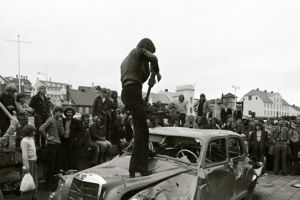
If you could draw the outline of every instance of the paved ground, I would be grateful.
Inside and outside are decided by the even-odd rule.
[[[285,176],[265,175],[267,176],[260,177],[258,184],[257,184],[253,200],[300,200],[300,189],[298,188],[293,188],[291,185],[295,183],[300,183],[300,176]],[[14,195],[13,195],[6,196],[5,200],[21,200],[21,198]],[[42,200],[46,200],[49,193],[42,192],[40,195],[40,199]]]
[[[260,178],[256,187],[254,198],[254,200],[300,200],[300,189],[292,187],[291,185],[296,183],[300,183],[300,176],[284,176],[269,175],[261,177]]]

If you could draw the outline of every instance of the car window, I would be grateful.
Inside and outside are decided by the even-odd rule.
[[[225,161],[227,160],[226,149],[226,139],[224,138],[218,138],[220,139],[215,139],[209,142],[208,148],[206,154],[205,162],[209,164],[211,163],[215,163]]]
[[[242,156],[244,152],[243,153],[243,148],[241,139],[239,138],[229,138],[228,141],[228,146],[229,158],[233,158],[237,157]]]

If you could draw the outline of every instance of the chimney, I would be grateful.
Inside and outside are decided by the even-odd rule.
[[[271,91],[271,95],[272,94],[275,92]]]
[[[259,91],[259,88],[255,89],[258,91]]]
[[[16,75],[16,78],[18,78],[18,75]]]
[[[267,90],[264,90],[265,93],[267,93]]]
[[[168,89],[165,89],[165,92],[168,92]]]

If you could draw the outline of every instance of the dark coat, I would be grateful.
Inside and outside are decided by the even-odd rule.
[[[98,96],[95,100],[93,104],[93,108],[92,113],[93,116],[107,116],[111,117],[111,111],[114,107],[114,105],[110,99],[106,98],[106,99],[107,100],[103,101],[102,97]]]
[[[45,116],[49,117],[50,115],[50,105],[47,98],[45,97],[44,96],[44,101],[41,97],[40,94],[37,94],[33,96],[30,102],[29,106],[34,109],[34,113],[38,115]]]
[[[252,132],[252,133],[249,138],[249,145],[253,147],[254,148],[265,148],[269,146],[269,142],[268,133],[266,131],[262,130],[261,139],[259,143],[257,140],[257,131]]]
[[[228,115],[232,115],[232,109],[231,108],[227,108],[227,110],[226,112],[224,108],[222,108],[221,111],[221,119],[224,124],[227,120],[228,116]]]
[[[102,141],[106,140],[106,136],[105,127],[103,126],[99,127],[95,124],[93,124],[89,129],[90,135],[93,142],[101,140]]]
[[[121,79],[122,85],[124,84],[126,80],[131,80],[136,82],[141,85],[147,80],[150,75],[150,72],[159,73],[159,69],[157,57],[155,55],[145,48],[134,48],[124,60],[121,65]],[[151,65],[149,70],[149,61]]]
[[[81,146],[84,142],[84,135],[83,131],[84,131],[80,121],[74,118],[71,119],[70,127],[70,131],[69,135],[70,145],[72,147],[76,147]],[[64,119],[63,122],[64,129],[65,129],[66,121],[68,120]]]
[[[9,96],[4,93],[0,95],[0,102],[5,106],[10,114],[13,114],[13,111],[17,111],[16,103],[15,102],[15,98],[13,96]],[[0,120],[10,121],[9,117],[6,115],[2,109],[0,109]],[[13,109],[8,109],[7,107],[9,106],[13,106],[15,108]]]

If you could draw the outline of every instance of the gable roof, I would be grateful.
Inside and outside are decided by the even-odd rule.
[[[222,96],[224,98],[235,98],[235,95],[231,93],[228,93]]]
[[[170,104],[171,102],[171,101],[167,95],[166,94],[156,93],[150,93],[149,99],[152,99],[152,102],[155,103],[158,101],[161,101],[163,105],[164,104]],[[146,93],[143,93],[143,97],[147,96],[146,95]]]
[[[251,91],[244,95],[245,96],[257,96],[261,99],[262,99],[263,102],[268,103],[273,103],[273,101],[269,98],[272,97],[275,95],[281,95],[278,93],[276,93],[258,90],[252,89]],[[286,106],[290,105],[287,101],[282,98],[282,104],[284,105],[288,105]]]
[[[80,90],[75,90],[71,89],[69,90],[70,94],[70,97],[76,106],[77,105],[88,106],[92,106],[94,101],[99,94],[91,90],[84,90],[86,91]]]

